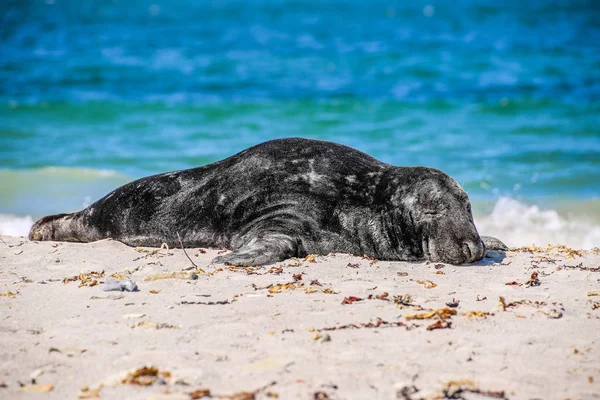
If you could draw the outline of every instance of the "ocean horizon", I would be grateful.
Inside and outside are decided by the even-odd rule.
[[[577,248],[600,247],[600,25],[600,8],[591,1],[471,2],[375,1],[217,1],[194,3],[178,0],[166,4],[149,1],[10,1],[0,6],[0,234],[26,236],[32,223],[41,216],[80,210],[125,183],[143,176],[204,165],[225,158],[253,145],[280,137],[304,137],[341,142],[393,165],[422,165],[440,169],[456,179],[470,196],[479,233],[497,236],[511,246],[562,244]]]

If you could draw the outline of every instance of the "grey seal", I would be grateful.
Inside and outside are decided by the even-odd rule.
[[[178,246],[181,241],[185,247],[228,247],[232,252],[215,258],[212,262],[236,265],[261,265],[310,254],[346,253],[369,256],[382,260],[426,260],[456,264],[471,263],[482,259],[487,248],[506,250],[506,246],[495,238],[480,237],[475,227],[467,194],[455,180],[441,171],[426,167],[399,167],[384,163],[360,151],[337,143],[301,138],[287,138],[264,142],[218,162],[200,167],[146,177],[126,184],[79,212],[44,217],[35,223],[29,234],[30,240],[45,240],[87,242],[111,238],[132,246]]]

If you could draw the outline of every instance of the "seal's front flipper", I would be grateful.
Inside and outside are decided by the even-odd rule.
[[[505,251],[509,250],[507,246],[503,242],[498,239],[494,237],[486,236],[480,236],[485,246],[486,250],[484,258],[492,259],[496,262],[502,262],[502,261],[506,255]]]
[[[509,249],[503,242],[498,239],[494,237],[488,236],[481,236],[481,238],[485,246],[486,250],[497,250],[508,251]]]
[[[252,239],[250,242],[228,254],[214,258],[211,263],[222,263],[227,265],[244,266],[255,266],[269,264],[284,260],[298,255],[297,242],[287,235],[276,234]]]

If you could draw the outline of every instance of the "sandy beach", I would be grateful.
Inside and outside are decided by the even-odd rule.
[[[193,399],[198,398],[251,399],[413,399],[454,398],[477,399],[600,399],[600,252],[576,251],[561,247],[521,249],[463,266],[430,263],[386,262],[341,254],[311,257],[255,268],[240,268],[209,264],[219,249],[187,249],[188,258],[181,249],[132,248],[111,240],[85,244],[28,241],[23,238],[3,236],[0,245],[0,399],[69,398]],[[103,291],[104,283],[110,278],[134,281],[140,291]]]

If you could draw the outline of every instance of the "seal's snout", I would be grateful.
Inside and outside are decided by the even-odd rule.
[[[463,251],[465,258],[465,263],[472,263],[478,261],[484,257],[485,251],[485,247],[481,239],[478,238],[476,241],[465,241],[463,245]]]

